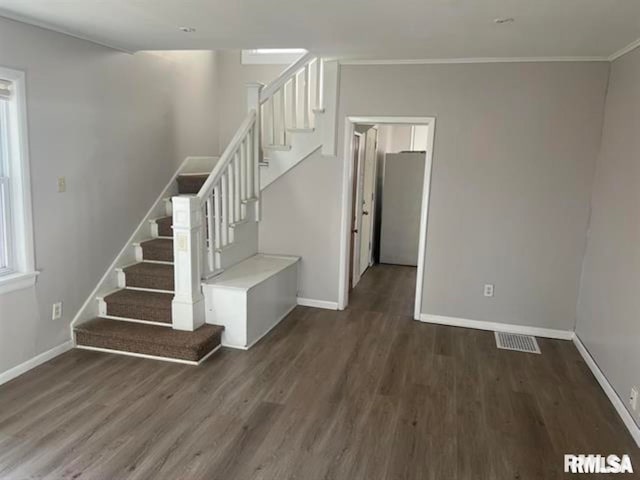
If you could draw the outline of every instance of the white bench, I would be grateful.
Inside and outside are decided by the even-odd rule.
[[[233,348],[248,349],[256,343],[274,327],[296,306],[298,275],[297,269],[300,257],[257,254],[227,269],[220,275],[206,282],[203,286],[207,323],[225,326],[222,337],[222,345]]]

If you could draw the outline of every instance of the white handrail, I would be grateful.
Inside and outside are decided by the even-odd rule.
[[[308,52],[282,72],[279,77],[261,91],[259,98],[259,112],[262,119],[262,138],[263,146],[267,148],[288,148],[290,144],[290,134],[301,131],[308,131],[316,127],[316,114],[324,112],[324,108],[322,104],[323,76],[323,59]]]
[[[260,103],[263,104],[270,98],[280,89],[281,89],[290,78],[304,68],[306,64],[310,63],[315,57],[315,55],[309,52],[288,67],[274,80],[261,91],[260,98]]]
[[[255,124],[256,116],[256,111],[252,109],[244,120],[229,144],[223,153],[205,182],[196,196],[202,201],[207,197],[212,194],[215,185],[226,170],[227,166],[233,161],[236,153],[241,146],[248,134]]]

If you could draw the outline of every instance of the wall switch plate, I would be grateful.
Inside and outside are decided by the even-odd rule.
[[[57,302],[53,304],[52,313],[52,320],[56,320],[62,317],[62,302]]]
[[[494,285],[492,284],[485,284],[484,287],[484,296],[487,297],[493,297],[494,295]]]
[[[62,193],[66,192],[66,177],[62,176],[64,177],[58,177],[57,186],[58,184],[58,193]]]
[[[634,412],[638,412],[638,409],[640,405],[639,399],[640,391],[640,387],[636,386],[635,386],[631,388],[630,399],[630,404],[631,408]]]

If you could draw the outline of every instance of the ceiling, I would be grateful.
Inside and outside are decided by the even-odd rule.
[[[127,51],[144,50],[303,47],[316,53],[347,58],[413,59],[582,57],[608,57],[640,38],[640,0],[286,0],[0,0],[0,15],[49,28]],[[494,18],[514,17],[513,23],[495,24]],[[196,32],[184,33],[178,27],[194,27]]]

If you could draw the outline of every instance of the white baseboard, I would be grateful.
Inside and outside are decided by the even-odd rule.
[[[560,330],[518,325],[467,319],[437,315],[427,314],[420,314],[419,320],[423,322],[459,327],[469,328],[482,330],[495,331],[535,336],[539,337],[566,340],[572,340],[575,332],[567,330]]]
[[[623,401],[609,382],[587,349],[576,334],[573,339],[574,344],[594,375],[600,385],[614,407],[637,444],[640,448],[640,429],[627,409]]]
[[[338,303],[334,302],[300,297],[297,297],[297,304],[303,306],[325,309],[334,310],[338,310]]]
[[[30,370],[60,355],[73,348],[73,342],[70,340],[66,342],[40,354],[23,363],[12,368],[4,372],[0,373],[0,385],[4,384]]]

